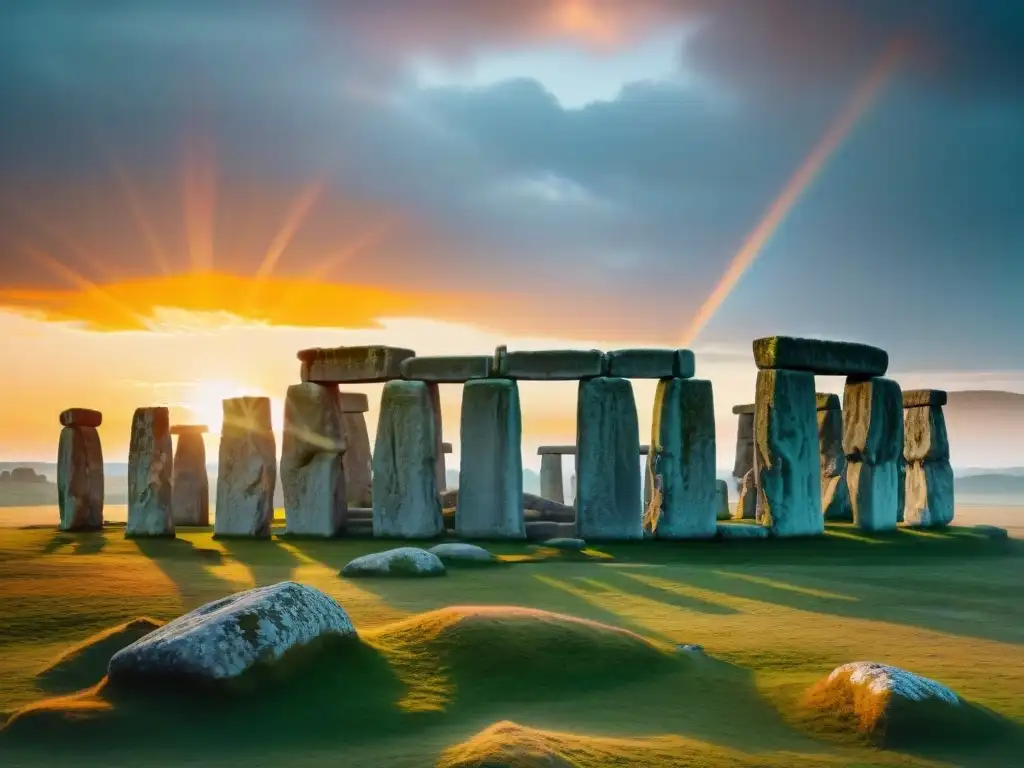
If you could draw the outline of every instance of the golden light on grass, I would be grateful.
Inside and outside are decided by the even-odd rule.
[[[790,584],[780,580],[748,574],[719,570],[715,570],[711,572],[716,575],[746,581],[754,584],[813,597],[836,600],[856,602],[858,598],[829,591]]]

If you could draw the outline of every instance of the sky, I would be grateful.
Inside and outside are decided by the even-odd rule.
[[[780,334],[863,341],[890,351],[890,375],[906,387],[1024,390],[1024,215],[1024,5],[997,0],[762,0],[504,0],[341,1],[197,0],[9,0],[0,10],[0,323],[5,373],[0,379],[0,460],[48,460],[56,456],[59,411],[72,405],[100,409],[106,458],[124,461],[133,408],[169,404],[174,422],[209,422],[214,457],[221,398],[250,393],[272,397],[279,427],[285,390],[298,379],[298,348],[374,342],[412,348],[420,354],[489,354],[498,343],[517,348],[688,346],[696,351],[698,375],[714,381],[720,466],[730,466],[736,427],[730,408],[753,397],[752,338]],[[524,461],[537,466],[536,445],[574,439],[574,384],[523,384]],[[443,387],[444,437],[458,444],[459,388]],[[654,383],[635,382],[641,430],[649,432]],[[1024,445],[1001,448],[999,465],[1024,464]],[[954,463],[984,465],[987,457],[955,455]],[[841,392],[842,381],[821,380],[818,388]]]

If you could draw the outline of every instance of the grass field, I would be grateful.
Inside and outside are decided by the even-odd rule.
[[[0,720],[26,705],[101,681],[103,661],[78,662],[70,681],[43,671],[70,648],[109,628],[142,616],[164,621],[230,592],[289,579],[316,586],[339,599],[364,638],[358,648],[336,651],[283,686],[232,698],[121,700],[100,693],[57,706],[53,717],[27,718],[27,726],[0,732],[0,765],[149,766],[532,766],[596,768],[607,766],[977,766],[981,768],[1022,765],[1024,719],[1024,540],[994,540],[968,529],[864,536],[847,527],[834,525],[822,540],[601,546],[584,556],[552,552],[536,555],[523,545],[493,545],[511,563],[490,569],[452,569],[444,579],[343,581],[337,572],[351,557],[390,546],[375,541],[214,541],[209,532],[184,529],[176,541],[126,541],[117,527],[96,534],[66,535],[47,529],[0,529]],[[920,741],[898,749],[882,749],[823,725],[800,706],[805,689],[840,664],[858,659],[891,663],[943,682],[1002,723],[992,735],[925,733]],[[482,622],[467,621],[466,605],[514,605],[601,622],[600,626],[506,611]],[[502,744],[519,744],[521,753],[550,754],[547,762],[499,757]],[[707,657],[674,653],[677,643],[703,644]],[[616,634],[601,624],[636,633]]]

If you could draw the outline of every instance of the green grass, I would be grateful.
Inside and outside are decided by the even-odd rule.
[[[214,541],[209,532],[184,529],[177,540],[125,540],[121,529],[78,535],[0,528],[0,709],[6,714],[78,687],[99,686],[24,717],[0,735],[0,765],[37,765],[51,759],[85,768],[113,765],[378,766],[667,766],[1009,766],[1019,764],[1024,710],[1024,610],[1018,594],[1024,575],[1024,541],[990,539],[967,530],[865,536],[846,526],[831,526],[823,540],[601,545],[580,554],[494,543],[488,547],[510,562],[505,568],[451,569],[446,579],[342,579],[337,572],[351,558],[400,543],[367,541]],[[102,681],[104,656],[133,634],[116,628],[141,616],[163,621],[230,592],[287,579],[314,585],[337,598],[359,627],[361,641],[328,645],[296,663],[286,680],[263,680],[256,692],[216,694],[111,691]],[[882,750],[809,714],[800,706],[806,689],[841,663],[863,659],[895,664],[941,681],[1004,726],[993,734]],[[676,643],[700,643],[708,657],[672,653]],[[510,606],[531,610],[482,610],[465,606]],[[104,632],[103,648],[82,643]]]

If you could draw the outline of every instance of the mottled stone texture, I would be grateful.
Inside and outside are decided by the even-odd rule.
[[[738,418],[736,452],[732,474],[734,478],[742,479],[753,466],[753,454],[754,450],[753,429],[754,419],[753,412],[738,414]]]
[[[863,379],[848,379],[844,392],[843,425],[843,447],[848,463],[846,475],[854,522],[863,530],[870,531],[890,530],[896,528],[898,517],[898,460],[903,450],[903,400],[901,388],[894,380],[878,377]]]
[[[98,428],[102,423],[102,413],[91,409],[81,408],[71,408],[62,412],[59,417],[60,424],[65,427],[85,427]]]
[[[693,378],[695,371],[695,358],[692,351],[684,349],[630,349],[616,350],[606,353],[607,363],[606,376],[638,379],[685,378]]]
[[[347,446],[343,459],[347,504],[354,507],[370,507],[372,494],[372,457],[369,437],[365,417],[362,412],[342,412]]]
[[[730,519],[731,513],[728,496],[728,484],[723,480],[716,480],[716,516],[717,520],[725,520]]]
[[[928,389],[920,389],[916,390],[903,390],[903,407],[908,408],[926,406],[943,406],[947,404],[948,398],[948,393],[942,390]]]
[[[643,535],[643,512],[639,460],[639,430],[632,386],[626,378],[598,377],[580,382],[578,390],[577,419],[577,495],[576,502],[579,536],[586,539],[603,540],[622,540],[641,539]]]
[[[442,438],[443,424],[439,388],[438,384],[433,381],[426,384],[435,423],[435,480],[438,492],[446,491],[446,464],[444,446]]]
[[[444,527],[436,479],[436,452],[440,443],[436,437],[436,422],[429,391],[426,383],[413,381],[390,381],[384,386],[373,454],[372,499],[374,536],[396,538],[432,538],[443,534]]]
[[[103,525],[104,487],[104,474],[101,442],[96,428],[89,426],[65,426],[61,431],[58,450],[57,473],[57,487],[61,530],[74,531],[99,530]]]
[[[716,484],[715,469],[716,447],[713,391],[711,381],[673,378],[660,381],[657,387],[653,412],[651,448],[651,473],[652,499],[646,511],[644,524],[656,537],[665,539],[710,538],[716,534]]]
[[[560,454],[547,453],[541,455],[540,480],[541,496],[560,503],[564,503],[564,487],[562,467],[562,459]]]
[[[410,380],[440,383],[460,383],[489,376],[493,360],[492,356],[429,356],[427,357],[412,357],[403,361],[400,366],[403,377]]]
[[[733,514],[733,519],[743,519],[754,520],[756,515],[757,490],[755,480],[755,472],[752,467],[743,477],[739,493],[739,498]]]
[[[306,382],[289,386],[286,395],[280,471],[288,533],[303,536],[333,537],[341,534],[345,525],[347,505],[343,457],[347,445],[338,386]]]
[[[172,468],[173,458],[168,409],[163,407],[136,408],[132,421],[128,465],[128,512],[125,533],[126,537],[140,537],[153,536],[174,537],[175,531],[171,511],[172,489]]]
[[[523,539],[526,534],[523,510],[521,438],[522,431],[519,395],[517,383],[507,378],[468,381],[464,386],[461,416],[461,451],[460,484],[455,519],[455,530],[458,535],[468,538],[500,538]]]
[[[223,400],[223,423],[220,440],[214,529],[215,535],[270,538],[273,516],[273,500],[277,482],[276,440],[272,431],[270,399],[265,397],[240,397]]]
[[[759,501],[758,519],[780,537],[820,535],[825,531],[821,507],[821,486],[814,375],[808,372],[788,370],[760,370],[757,375],[755,407],[755,462]]]
[[[172,518],[175,526],[209,526],[209,483],[204,440],[200,431],[183,431],[179,429],[172,470]]]
[[[496,375],[510,379],[551,381],[558,380],[573,380],[601,376],[606,366],[606,357],[600,350],[563,350],[517,351],[510,352],[500,347],[495,354]]]
[[[829,408],[823,409],[819,407],[817,415],[822,497],[821,504],[825,520],[831,521],[852,521],[852,508],[850,504],[846,476],[846,461],[842,443],[843,415],[841,410]]]
[[[366,383],[387,381],[401,378],[401,362],[415,356],[415,351],[407,349],[378,345],[368,346],[352,346],[333,348],[316,348],[299,351],[298,357],[302,363],[300,371],[301,380],[319,383]]]
[[[903,452],[904,491],[902,509],[904,522],[914,527],[940,527],[950,524],[954,515],[954,478],[949,458],[949,442],[941,404],[905,408],[903,412],[904,437]],[[932,396],[931,400],[938,401],[944,399]],[[926,400],[923,395],[914,400]],[[923,390],[929,394],[936,391]]]
[[[753,351],[755,363],[759,369],[768,370],[779,369],[808,372],[820,375],[865,376],[884,376],[888,366],[888,354],[882,349],[862,344],[845,342],[777,336],[758,339],[753,341]]]

